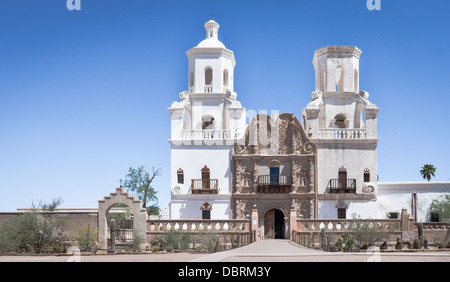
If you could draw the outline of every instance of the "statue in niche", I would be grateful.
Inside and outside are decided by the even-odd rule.
[[[252,172],[248,170],[248,165],[240,164],[237,171],[238,175],[238,183],[239,183],[238,187],[237,192],[240,193],[244,192],[244,190],[248,190],[249,186],[250,187],[252,176]],[[248,189],[243,189],[243,188],[247,188]]]
[[[295,154],[301,154],[302,146],[303,146],[300,132],[298,132],[293,141],[293,148],[295,148]]]
[[[246,201],[239,199],[237,199],[236,202],[236,213],[237,219],[244,219],[248,218],[247,203]]]
[[[296,217],[301,219],[305,219],[307,217],[307,213],[305,208],[302,206],[305,204],[304,201],[296,200],[298,199],[293,199],[292,201],[292,205],[296,211]]]
[[[246,187],[250,187],[250,181],[252,176],[252,172],[248,171],[246,166],[243,166],[243,174],[242,172],[243,178],[243,186]]]
[[[304,189],[306,188],[306,179],[308,179],[308,174],[307,172],[302,170],[302,166],[300,165],[298,165],[296,172],[296,179],[297,179],[299,184],[299,188]]]

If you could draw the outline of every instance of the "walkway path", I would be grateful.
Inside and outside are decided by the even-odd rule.
[[[334,253],[311,249],[292,243],[288,240],[261,240],[255,243],[242,247],[226,251],[211,254],[197,253],[176,253],[154,254],[132,254],[110,255],[83,255],[78,257],[70,256],[26,256],[22,255],[12,256],[0,256],[0,262],[62,262],[69,261],[92,262],[365,262],[370,261],[393,262],[450,262],[450,251],[428,252],[392,252],[370,253],[363,252],[353,253],[348,253],[338,252]]]
[[[191,262],[366,262],[370,261],[393,262],[417,262],[421,261],[434,262],[445,261],[450,263],[450,252],[391,252],[366,252],[348,253],[338,252],[332,253],[308,248],[292,243],[288,240],[261,240],[257,242],[243,247],[216,253],[196,258]]]

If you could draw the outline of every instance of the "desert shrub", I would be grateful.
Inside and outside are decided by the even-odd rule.
[[[193,241],[195,244],[197,249],[205,250],[209,252],[215,252],[216,250],[216,241],[217,233],[213,232],[205,232],[197,234],[194,236]]]
[[[378,223],[373,223],[369,220],[362,220],[359,216],[357,219],[354,215],[353,221],[349,226],[349,232],[351,232],[353,238],[360,248],[364,246],[370,247],[371,246],[378,242],[382,242],[390,238],[391,234],[393,234],[391,226],[387,229],[380,225],[376,224]]]
[[[186,250],[190,248],[190,244],[192,240],[191,235],[190,233],[184,232],[180,232],[172,230],[169,230],[169,231],[165,233],[164,240],[164,245],[168,246],[172,246],[174,250]]]
[[[335,245],[338,250],[341,251],[353,251],[358,249],[358,246],[353,239],[348,233],[345,233],[341,235],[341,236],[338,240]]]
[[[64,220],[56,219],[50,214],[38,212],[35,208],[30,211],[16,216],[4,222],[0,228],[0,253],[13,252],[24,252],[47,253],[52,253],[65,252],[69,244],[65,242],[69,240],[63,233],[63,228],[65,224]]]
[[[81,227],[74,235],[75,240],[77,240],[82,251],[91,251],[91,250],[96,244],[97,237],[98,235],[98,231],[94,229],[91,228],[90,225],[86,225],[88,226]]]

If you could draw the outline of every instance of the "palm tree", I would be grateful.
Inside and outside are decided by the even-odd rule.
[[[431,164],[425,164],[422,168],[420,172],[424,179],[426,178],[429,182],[430,180],[432,175],[433,177],[435,176],[436,168]]]

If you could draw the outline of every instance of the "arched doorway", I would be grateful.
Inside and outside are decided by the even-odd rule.
[[[264,216],[264,238],[267,239],[284,239],[285,237],[285,216],[283,212],[280,210],[275,208],[268,210]]]
[[[111,240],[111,221],[114,220],[115,222],[115,246],[118,248],[133,248],[133,220],[134,216],[132,211],[130,207],[125,204],[119,203],[109,208],[107,212],[108,240],[108,248],[110,248],[112,243]]]

